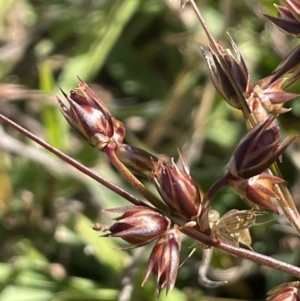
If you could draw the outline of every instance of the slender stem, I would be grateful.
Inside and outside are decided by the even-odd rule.
[[[187,235],[194,238],[205,245],[216,248],[221,249],[232,255],[248,259],[259,264],[267,266],[286,273],[298,278],[300,278],[300,268],[295,266],[273,258],[250,250],[237,247],[221,242],[216,239],[210,237],[192,228],[184,228],[180,231]]]
[[[215,52],[218,52],[218,46],[216,41],[208,29],[208,28],[204,19],[197,5],[194,0],[191,0],[189,1],[200,23],[208,39],[210,44],[211,44],[212,48]]]
[[[206,193],[204,197],[203,202],[204,209],[210,208],[209,207],[210,205],[212,200],[215,195],[219,190],[221,187],[227,185],[230,178],[231,178],[231,174],[229,173],[226,174],[226,175],[214,182],[207,192]]]
[[[202,202],[203,206],[202,206],[200,215],[198,219],[198,223],[201,231],[202,232],[208,235],[210,234],[211,230],[209,222],[209,210],[212,199],[222,186],[226,185],[232,174],[228,173],[226,175],[216,181],[209,189],[206,193]]]
[[[225,243],[219,242],[214,246],[225,251],[233,255],[245,258],[255,262],[259,264],[264,265],[289,274],[295,277],[300,278],[300,268],[290,264],[284,262],[262,254],[249,250],[241,248],[238,248]]]
[[[144,203],[140,200],[119,187],[111,183],[100,176],[90,169],[86,167],[77,161],[50,145],[46,142],[33,134],[24,128],[14,122],[8,118],[1,114],[0,115],[0,119],[18,131],[22,134],[35,142],[51,152],[57,156],[61,159],[88,176],[104,186],[135,205],[144,205]]]
[[[105,151],[107,155],[111,162],[114,166],[125,179],[131,184],[133,188],[140,192],[151,204],[158,208],[163,210],[167,210],[167,207],[153,194],[134,176],[124,164],[120,161],[115,152],[115,151],[114,147],[110,147],[108,145],[105,149]]]
[[[198,230],[193,228],[187,227],[183,227],[180,231],[188,236],[193,238],[197,240],[206,246],[214,246],[218,244],[219,243],[217,239],[213,238],[209,235],[202,233]]]

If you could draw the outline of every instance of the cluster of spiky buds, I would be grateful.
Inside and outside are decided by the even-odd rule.
[[[299,301],[300,299],[300,282],[298,281],[293,281],[295,282],[290,282],[281,284],[278,286],[272,289],[268,292],[268,296],[267,301],[280,301],[284,300],[293,301]]]
[[[229,49],[224,49],[221,45],[217,45],[218,49],[216,54],[210,46],[210,50],[212,57],[212,61],[203,53],[205,59],[209,68],[211,77],[215,87],[218,91],[221,94],[228,104],[237,109],[242,109],[242,105],[236,92],[236,88],[240,89],[244,96],[248,97],[249,93],[252,89],[250,77],[248,70],[242,56],[232,38],[229,35],[230,42],[234,51],[235,56],[231,53]],[[237,87],[235,88],[231,82],[224,67],[220,61],[220,57],[222,58],[228,69]]]
[[[181,238],[181,234],[178,227],[174,226],[163,235],[163,236],[159,238],[154,247],[150,256],[146,271],[142,283],[143,286],[151,272],[156,280],[156,291],[157,295],[159,295],[163,287],[166,287],[166,294],[174,287],[179,267],[180,259]]]
[[[199,188],[196,181],[191,177],[188,165],[179,151],[180,162],[181,160],[182,170],[178,168],[172,159],[171,164],[161,162],[156,167],[152,174],[151,178],[163,200],[175,213],[186,218],[188,220],[193,220],[198,217],[201,209],[201,197]]]
[[[182,169],[179,169],[173,161],[168,159],[162,159],[142,149],[122,143],[125,135],[125,129],[122,123],[112,116],[103,102],[81,79],[78,88],[71,91],[69,98],[63,91],[63,93],[70,105],[69,109],[58,99],[63,114],[72,127],[85,139],[91,144],[109,154],[113,153],[116,157],[111,156],[112,160],[118,159],[127,169],[124,173],[133,173],[147,179],[153,183],[164,201],[172,210],[171,216],[176,216],[182,225],[192,220],[195,225],[201,209],[201,199],[199,187],[190,174],[189,168],[182,155],[179,153]],[[174,286],[179,265],[179,255],[181,240],[179,228],[159,211],[146,205],[136,206],[108,209],[104,211],[122,213],[111,227],[95,226],[94,229],[106,232],[105,237],[120,237],[134,247],[141,246],[157,240],[151,255],[143,282],[143,284],[151,272],[157,283],[158,294],[165,285],[168,292]]]
[[[281,143],[279,139],[279,127],[272,124],[274,118],[270,117],[264,122],[257,125],[246,134],[237,147],[232,156],[227,166],[230,175],[228,185],[252,205],[254,204],[263,206],[277,213],[278,212],[276,207],[271,200],[273,198],[278,199],[278,195],[273,190],[273,185],[284,182],[284,180],[275,176],[264,172],[274,161],[278,159],[286,148],[294,141],[295,137],[286,140]]]
[[[268,113],[282,114],[290,110],[282,107],[284,103],[298,96],[298,94],[286,92],[281,87],[285,79],[278,79],[281,75],[288,71],[293,71],[293,77],[300,76],[299,60],[298,60],[300,51],[299,46],[290,57],[289,62],[283,67],[279,66],[280,70],[273,76],[267,77],[258,81],[256,85],[252,84],[247,67],[240,52],[231,37],[229,36],[230,42],[234,51],[235,55],[231,54],[230,50],[223,48],[220,44],[216,43],[214,50],[210,47],[212,59],[211,61],[203,51],[203,55],[208,65],[211,77],[215,87],[229,105],[244,112],[246,119],[248,115],[243,106],[247,105],[250,111],[254,116],[257,123],[264,121],[269,117]],[[241,93],[237,93],[238,88]],[[288,69],[293,67],[293,70]]]
[[[218,212],[209,208],[212,197],[219,187],[226,184],[255,208],[259,205],[278,213],[277,209],[271,200],[281,197],[273,191],[275,185],[280,186],[285,180],[265,171],[278,159],[281,159],[282,154],[296,137],[280,141],[279,127],[273,124],[275,117],[269,117],[269,113],[280,114],[290,110],[283,107],[284,103],[298,96],[298,94],[285,92],[282,87],[284,83],[289,85],[300,78],[300,46],[296,47],[278,67],[274,75],[262,79],[253,85],[246,65],[234,41],[229,37],[234,54],[214,41],[202,20],[200,12],[196,10],[199,19],[205,29],[211,43],[210,47],[211,59],[203,53],[209,68],[212,80],[217,90],[232,107],[242,110],[245,116],[252,124],[257,123],[245,136],[238,145],[227,165],[228,173],[214,184],[202,200],[199,187],[191,175],[190,169],[179,151],[181,169],[171,160],[162,159],[144,150],[123,143],[126,132],[123,124],[111,115],[103,101],[79,78],[79,88],[71,90],[70,96],[62,92],[68,103],[68,108],[59,98],[58,100],[62,113],[71,126],[87,141],[100,150],[105,151],[111,162],[140,193],[150,202],[151,206],[133,197],[126,197],[136,205],[103,210],[115,213],[122,213],[111,227],[95,225],[94,230],[105,232],[104,237],[118,237],[130,244],[129,248],[138,247],[155,242],[150,256],[145,274],[142,281],[143,286],[151,273],[156,280],[157,294],[166,286],[167,293],[174,287],[179,267],[181,243],[181,232],[198,239],[203,243],[212,240],[210,246],[222,246],[216,239],[236,247],[241,243],[251,248],[251,239],[249,228],[255,224],[256,216],[263,213],[253,210],[231,210],[220,217]],[[264,15],[284,32],[300,37],[300,0],[282,0],[286,7],[277,5],[278,17]],[[300,300],[300,282],[296,281],[280,285],[269,292],[268,301]],[[162,203],[136,179],[132,173],[136,174],[147,179],[153,183],[166,206]],[[294,212],[293,219],[298,216],[292,207],[292,199],[282,193],[289,210]],[[193,0],[181,0],[182,9],[188,1],[196,8]],[[293,74],[286,82],[281,76],[287,73]],[[40,141],[24,130],[22,132],[35,141]],[[39,142],[43,146],[50,149],[45,143]],[[300,228],[298,223],[297,227],[298,233]],[[152,208],[155,204],[159,208]],[[264,262],[260,258],[257,262]],[[284,212],[285,206],[281,204]]]
[[[157,211],[149,207],[143,206],[129,206],[119,208],[107,209],[104,211],[113,212],[122,212],[122,216],[115,218],[116,222],[110,227],[95,225],[94,229],[99,231],[110,231],[103,237],[119,237],[132,245],[129,247],[138,247],[149,243],[156,239],[157,241],[152,251],[142,283],[142,286],[146,282],[151,272],[152,273],[157,283],[157,294],[159,295],[163,287],[166,287],[166,292],[172,289],[176,281],[180,260],[181,234],[177,226],[172,224],[170,220]]]
[[[254,208],[263,206],[278,214],[277,208],[271,200],[281,198],[274,190],[274,185],[281,186],[284,180],[270,173],[265,172],[282,154],[295,138],[286,139],[282,143],[279,138],[279,127],[273,124],[274,118],[268,114],[281,114],[290,110],[283,107],[286,102],[298,96],[298,94],[285,92],[282,87],[283,83],[290,84],[300,77],[300,46],[296,47],[292,52],[278,67],[274,76],[265,77],[253,85],[246,65],[240,52],[230,36],[229,38],[234,54],[229,50],[224,48],[215,41],[197,13],[210,41],[211,58],[202,52],[208,65],[212,80],[216,88],[229,105],[242,111],[247,121],[256,124],[245,136],[238,145],[227,165],[228,173],[222,178],[215,182],[202,200],[198,185],[191,175],[190,169],[179,151],[181,169],[171,160],[161,158],[139,148],[123,143],[126,131],[123,123],[113,117],[102,100],[79,78],[79,88],[71,90],[70,96],[62,92],[69,104],[69,109],[59,98],[58,101],[63,115],[73,128],[92,145],[105,152],[112,163],[118,170],[151,204],[151,207],[142,201],[131,201],[136,205],[104,210],[115,213],[122,213],[111,227],[95,225],[94,230],[105,232],[104,237],[118,237],[130,244],[128,248],[139,247],[155,241],[141,285],[146,282],[150,274],[154,275],[158,296],[164,286],[167,293],[174,287],[179,267],[181,243],[181,232],[194,234],[191,230],[210,239],[215,239],[236,247],[243,244],[251,249],[251,239],[249,228],[255,224],[256,216],[263,213],[253,210],[231,210],[220,217],[218,212],[209,208],[212,199],[216,191],[223,185],[229,186]],[[265,16],[286,33],[300,37],[300,0],[281,0],[287,7],[277,6],[279,17]],[[268,301],[291,300],[300,300],[299,285],[298,281],[281,285],[269,292]],[[162,204],[133,174],[143,177],[153,183],[166,205]],[[182,9],[188,1],[196,8],[193,0],[181,0]],[[281,78],[284,73],[293,73],[289,80]],[[209,240],[200,239],[202,243]]]
[[[247,133],[238,145],[233,154],[227,166],[228,169],[231,175],[238,178],[249,178],[265,171],[283,152],[290,144],[294,141],[295,137],[286,140],[281,143],[279,137],[279,127],[272,124],[274,117],[270,117],[264,122],[257,125],[249,131]]]
[[[106,209],[103,211],[114,212],[123,212],[122,216],[115,218],[116,222],[109,228],[100,230],[108,230],[111,232],[105,235],[107,237],[119,237],[131,244],[135,246],[141,246],[149,243],[159,237],[163,235],[170,227],[171,221],[157,211],[148,207],[144,206],[128,206],[119,208]]]
[[[105,105],[81,79],[78,88],[71,91],[70,98],[63,92],[70,105],[69,109],[59,100],[62,112],[73,128],[91,144],[106,152],[111,160],[117,160],[127,168],[125,173],[133,173],[145,178],[154,184],[162,199],[171,210],[163,209],[155,209],[145,204],[125,207],[104,210],[111,212],[122,213],[111,227],[95,226],[94,229],[106,232],[105,237],[118,237],[129,243],[131,247],[137,247],[156,241],[150,257],[145,275],[143,279],[143,285],[151,272],[156,280],[157,294],[161,292],[162,288],[166,287],[167,292],[172,289],[175,283],[179,266],[179,256],[181,244],[181,232],[188,227],[237,247],[241,243],[250,248],[251,240],[249,229],[255,222],[256,211],[230,211],[222,217],[211,218],[212,211],[209,207],[210,201],[209,197],[202,199],[199,187],[190,173],[190,168],[179,151],[181,169],[175,164],[173,159],[163,159],[137,147],[122,143],[125,135],[125,129],[122,123],[112,116]],[[279,197],[273,190],[274,185],[284,182],[282,178],[263,172],[279,157],[295,138],[285,140],[281,143],[279,139],[279,127],[272,124],[275,118],[268,118],[249,131],[238,145],[227,166],[228,170],[225,183],[231,187],[253,207],[261,205],[277,213],[276,207],[270,199]],[[230,71],[244,95],[250,94],[251,85],[247,69],[233,41],[231,41],[236,54],[237,59],[221,48],[219,49]],[[251,91],[251,95],[257,94],[257,98],[271,106],[273,110],[282,111],[281,105],[273,101],[285,99],[294,95],[283,96],[283,92],[280,88],[281,80],[270,84],[265,81],[260,82],[261,93],[257,87]],[[233,106],[240,108],[233,88],[226,79],[226,72],[222,69],[217,57],[213,55],[215,77],[214,81]]]
[[[68,109],[59,98],[58,101],[64,116],[71,126],[86,140],[91,144],[101,150],[102,150],[108,145],[116,145],[123,142],[126,130],[123,124],[112,116],[104,103],[88,86],[85,82],[79,79],[79,87],[70,91],[70,96],[68,96],[62,91],[70,106]]]

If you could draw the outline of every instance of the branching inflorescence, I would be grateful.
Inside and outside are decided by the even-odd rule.
[[[175,283],[180,263],[180,254],[182,234],[188,235],[198,241],[203,248],[220,248],[234,255],[243,257],[288,273],[296,277],[300,278],[300,269],[252,251],[249,228],[256,223],[256,216],[263,214],[266,209],[278,214],[278,204],[295,229],[300,235],[300,217],[285,181],[281,176],[276,161],[281,161],[282,154],[296,137],[280,140],[280,129],[274,122],[277,115],[290,111],[282,105],[299,95],[284,90],[299,78],[299,46],[279,65],[274,75],[261,79],[256,84],[252,82],[245,62],[234,41],[228,36],[233,49],[234,55],[215,41],[208,29],[194,1],[181,1],[182,9],[187,3],[192,6],[209,40],[209,55],[202,51],[215,87],[229,105],[242,112],[249,130],[236,148],[227,165],[227,173],[213,184],[205,195],[201,195],[200,188],[190,172],[189,167],[182,154],[178,150],[180,163],[175,165],[173,158],[161,157],[131,145],[123,143],[126,133],[124,125],[111,114],[103,101],[80,78],[78,88],[71,90],[70,95],[62,92],[70,106],[58,99],[62,113],[73,129],[90,144],[106,154],[110,161],[122,176],[141,194],[142,198],[137,199],[101,179],[95,179],[131,202],[131,206],[104,210],[119,215],[111,227],[96,224],[93,229],[104,232],[104,237],[118,237],[129,243],[129,248],[142,246],[155,241],[148,263],[142,283],[146,281],[151,273],[156,281],[157,295],[165,287],[167,292],[171,290]],[[300,0],[282,0],[284,6],[277,6],[279,17],[265,16],[286,33],[299,37],[300,33]],[[232,210],[221,216],[211,206],[212,199],[222,186],[230,186],[251,208],[247,210]],[[299,281],[281,285],[269,292],[269,300],[299,300]],[[26,132],[1,115],[1,119],[49,149],[47,145]],[[158,193],[154,194],[138,179],[142,178],[151,183]],[[285,74],[290,74],[288,80],[281,77]],[[64,161],[69,159],[56,152]],[[68,160],[69,163],[80,169],[81,167]],[[246,245],[248,249],[240,248],[240,244]]]

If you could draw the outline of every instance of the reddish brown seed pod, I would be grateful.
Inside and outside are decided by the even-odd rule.
[[[112,212],[119,212],[124,213],[115,219],[116,221],[112,226],[107,229],[110,232],[104,236],[107,237],[119,237],[131,244],[135,246],[139,246],[144,245],[150,242],[164,234],[170,227],[170,220],[157,211],[148,207],[144,206],[126,206],[128,207],[123,207],[111,209],[106,209],[103,211]]]
[[[295,137],[280,142],[279,137],[279,127],[271,125],[275,117],[270,117],[264,122],[258,124],[247,133],[236,148],[227,166],[229,173],[234,177],[247,179],[252,177],[265,171],[273,162],[277,160],[287,147],[294,141]]]
[[[150,256],[145,274],[143,278],[142,285],[146,282],[151,272],[155,278],[156,284],[156,288],[157,295],[159,295],[163,287],[166,287],[166,294],[174,287],[179,267],[180,259],[181,237],[181,233],[175,225],[164,235],[159,239],[154,247]]]
[[[189,220],[194,219],[199,215],[201,208],[201,197],[199,188],[196,182],[190,174],[190,171],[182,155],[179,152],[182,168],[183,169],[179,169],[176,165],[173,160],[171,164],[164,163],[158,164],[157,168],[153,173],[151,178],[155,185],[159,193],[164,201],[173,211],[179,215],[183,216]]]
[[[71,90],[69,97],[62,91],[63,94],[70,105],[69,109],[58,99],[61,110],[65,118],[74,129],[78,133],[91,144],[102,150],[109,144],[117,144],[122,143],[126,132],[123,124],[119,121],[112,117],[108,109],[104,103],[88,86],[85,82],[80,79],[78,88]]]

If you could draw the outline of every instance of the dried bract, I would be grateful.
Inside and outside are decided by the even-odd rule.
[[[109,144],[115,144],[122,143],[125,135],[125,129],[123,124],[119,121],[112,117],[103,101],[88,87],[86,83],[81,80],[80,79],[78,88],[71,90],[69,97],[62,90],[62,92],[70,105],[69,109],[58,99],[61,110],[64,116],[71,126],[85,139],[91,144],[102,150]]]
[[[264,122],[258,124],[248,132],[238,145],[227,165],[229,172],[234,177],[247,179],[259,174],[267,169],[274,161],[278,159],[285,149],[294,141],[295,137],[287,139],[280,143],[279,136],[279,132],[280,130],[278,126],[272,126],[273,116]]]
[[[285,82],[285,78],[279,78],[274,81],[273,76],[269,76],[259,81],[255,86],[253,90],[252,95],[258,99],[266,111],[266,112],[276,114],[281,114],[290,111],[290,108],[283,108],[283,104],[290,100],[295,98],[299,96],[298,94],[284,91],[281,86]]]
[[[180,152],[179,153],[181,162],[183,169],[181,170],[177,167],[173,160],[171,164],[162,163],[164,164],[158,164],[156,169],[152,174],[151,180],[153,181],[159,193],[166,204],[177,214],[185,217],[189,220],[194,219],[198,216],[201,208],[201,198],[199,188],[196,182],[190,174],[190,170]]]
[[[234,178],[230,180],[228,184],[232,189],[249,203],[252,207],[257,208],[257,205],[262,206],[276,213],[278,213],[277,207],[273,204],[272,199],[276,200],[280,197],[273,191],[273,185],[285,182],[283,179],[267,173],[262,173],[249,179],[242,179]]]
[[[135,246],[141,246],[146,244],[163,235],[170,227],[170,221],[160,213],[148,207],[144,206],[129,206],[125,207],[110,209],[105,209],[105,211],[112,212],[124,212],[121,216],[115,219],[116,221],[112,226],[107,229],[111,232],[107,234],[106,233],[105,237],[119,237],[131,244]]]
[[[166,287],[166,294],[174,287],[179,267],[180,259],[181,237],[181,233],[175,225],[163,236],[158,240],[152,251],[142,283],[142,286],[146,282],[151,272],[155,278],[157,290],[156,288],[157,295],[159,295],[163,287]]]
[[[232,245],[238,247],[240,242],[241,243],[249,247],[250,247],[251,243],[251,238],[249,228],[255,224],[256,215],[260,213],[253,210],[234,210],[227,211],[221,218],[215,219],[212,223],[212,233],[215,237],[221,241]]]
[[[295,282],[290,282],[281,284],[278,286],[270,290],[268,293],[267,301],[299,301],[300,299],[300,282],[298,281],[293,281]]]

